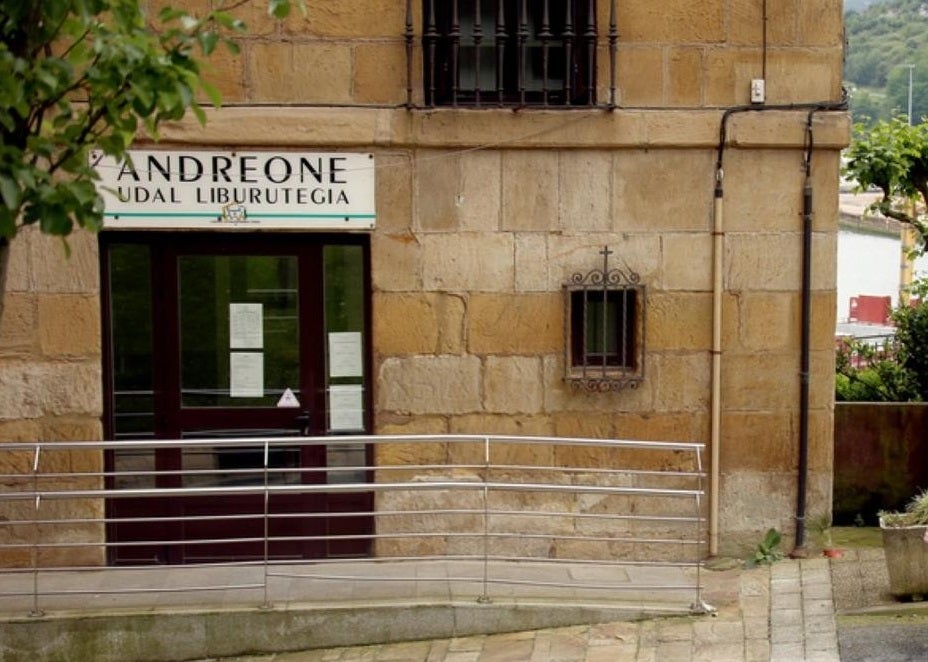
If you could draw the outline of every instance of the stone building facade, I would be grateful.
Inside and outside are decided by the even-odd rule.
[[[353,234],[369,249],[370,433],[493,433],[710,442],[713,435],[713,290],[717,237],[721,236],[718,468],[718,551],[736,554],[770,526],[792,532],[796,505],[800,426],[802,208],[808,124],[814,138],[810,170],[813,195],[808,484],[810,512],[828,511],[831,497],[838,155],[848,138],[848,117],[840,108],[843,46],[842,3],[837,0],[779,0],[747,3],[634,0],[615,3],[615,48],[609,46],[612,2],[596,1],[595,103],[565,108],[454,107],[426,105],[425,61],[428,2],[411,1],[410,40],[405,0],[307,0],[308,14],[274,23],[257,0],[237,10],[250,27],[237,57],[220,52],[211,61],[210,78],[223,94],[224,108],[209,110],[205,127],[189,120],[166,127],[157,149],[371,153],[375,164],[376,226]],[[65,261],[57,241],[28,231],[13,242],[0,335],[0,440],[102,439],[106,430],[105,281],[101,280],[100,239],[85,233],[70,237],[71,257]],[[563,289],[572,274],[599,268],[604,246],[645,285],[642,381],[637,387],[603,392],[574,388],[565,378],[565,349],[571,340]],[[724,127],[724,230],[715,228],[718,146],[724,112],[735,107]],[[751,107],[751,80],[765,81],[765,102]],[[820,101],[832,106],[809,114]]]

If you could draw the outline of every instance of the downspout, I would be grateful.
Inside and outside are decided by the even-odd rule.
[[[709,532],[708,552],[710,557],[717,556],[719,543],[720,495],[721,402],[722,303],[724,287],[724,223],[723,219],[724,201],[724,178],[723,159],[727,133],[727,123],[733,113],[760,109],[755,106],[730,108],[725,111],[721,120],[717,157],[713,203],[713,297],[710,425],[710,486],[708,526]],[[767,0],[762,1],[762,64],[761,79],[767,81],[767,59],[768,17]]]
[[[727,140],[727,125],[732,114],[757,109],[753,107],[734,107],[726,110],[721,118],[717,156],[713,208],[713,316],[712,320],[710,434],[710,486],[708,524],[709,537],[708,552],[710,557],[718,556],[720,506],[721,397],[722,319],[722,300],[724,289],[724,223],[723,219],[724,201],[724,176],[723,161],[725,145]]]
[[[711,431],[710,489],[708,522],[709,538],[709,557],[718,555],[719,522],[721,419],[721,357],[722,297],[724,290],[724,226],[723,219],[724,197],[724,178],[723,159],[727,138],[727,122],[733,114],[748,112],[808,110],[805,132],[803,200],[801,314],[799,460],[797,485],[796,538],[796,551],[801,553],[805,533],[806,493],[808,478],[809,408],[811,324],[811,272],[812,204],[811,159],[814,146],[812,124],[815,112],[847,110],[846,91],[841,101],[803,104],[738,106],[727,109],[722,116],[717,156],[713,214],[713,285]]]
[[[726,110],[721,123],[719,148],[716,169],[716,182],[714,191],[713,212],[713,301],[711,389],[710,489],[709,502],[709,556],[717,556],[719,532],[720,435],[721,393],[721,358],[723,271],[724,232],[723,213],[723,183],[724,175],[722,163],[727,121],[730,113]]]
[[[799,454],[798,463],[795,547],[791,555],[795,557],[805,557],[805,524],[807,501],[809,431],[810,354],[811,334],[811,284],[813,199],[812,192],[811,165],[814,143],[812,125],[814,114],[823,109],[817,108],[809,111],[806,121],[804,167],[805,176],[803,188],[802,217],[801,311],[800,387],[799,418]]]

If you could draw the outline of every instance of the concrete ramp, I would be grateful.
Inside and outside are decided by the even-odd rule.
[[[5,599],[0,611],[0,658],[6,662],[50,660],[92,660],[96,662],[171,661],[462,636],[637,619],[655,615],[688,613],[698,601],[696,568],[529,563],[491,563],[440,561],[385,563],[371,562],[235,566],[180,566],[133,569],[105,568],[84,571],[3,573]],[[36,582],[40,590],[39,613],[33,614]]]

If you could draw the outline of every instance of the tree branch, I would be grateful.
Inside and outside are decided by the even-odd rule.
[[[876,210],[886,217],[891,218],[900,222],[915,226],[917,222],[913,217],[906,213],[893,208],[892,203],[892,199],[884,192],[884,197],[873,205]]]
[[[48,174],[52,175],[66,162],[75,155],[82,149],[89,144],[88,138],[93,132],[97,124],[101,121],[105,114],[107,109],[106,105],[102,105],[92,112],[88,112],[87,120],[80,134],[72,141],[70,145],[59,154],[57,159],[50,161],[48,170]],[[116,93],[118,95],[127,87],[127,83],[124,82]]]
[[[892,207],[892,199],[884,192],[884,197],[872,206],[883,215],[890,218],[911,226],[917,231],[921,239],[923,246],[928,244],[928,225],[919,219],[917,214],[911,215]],[[924,199],[928,193],[928,189],[923,186],[919,189]]]

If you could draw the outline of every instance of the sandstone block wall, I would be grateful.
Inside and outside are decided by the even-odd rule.
[[[406,110],[405,2],[401,0],[307,0],[308,14],[275,24],[256,0],[234,10],[250,24],[239,58],[218,50],[208,72],[229,106],[210,111],[206,128],[191,120],[164,127],[163,140],[172,147],[370,151],[376,154],[378,221],[372,236],[374,420],[377,432],[487,432],[706,441],[709,434],[712,204],[721,109],[749,101],[749,81],[766,71],[768,105],[840,99],[843,5],[837,0],[780,0],[768,4],[766,51],[761,3],[619,1],[616,111]],[[725,163],[721,530],[723,548],[752,543],[770,525],[791,532],[796,492],[800,219],[804,111],[737,114],[730,123]],[[94,237],[78,233],[71,240],[73,256],[65,262],[56,241],[26,234],[14,243],[0,336],[0,440],[87,439],[101,436],[99,278]],[[645,382],[637,389],[614,394],[579,393],[564,383],[564,306],[561,287],[570,273],[597,268],[605,244],[647,284]],[[838,111],[815,117],[811,506],[817,512],[830,504],[833,346],[838,156],[848,137],[847,117]],[[597,68],[599,102],[608,101],[610,78],[607,41],[609,2],[596,3],[601,37]],[[412,69],[413,103],[422,102],[421,51],[417,41]],[[421,33],[421,2],[412,2],[414,27]],[[187,0],[187,6],[202,11],[212,0]],[[153,17],[165,0],[147,2]]]
[[[601,148],[493,147],[463,155],[451,150],[390,152],[389,163],[409,163],[402,199],[390,195],[390,219],[406,217],[409,224],[379,228],[373,249],[376,418],[379,432],[493,432],[571,436],[708,441],[711,369],[713,148],[697,144],[650,150],[614,143],[603,132]],[[727,155],[725,210],[723,327],[722,528],[733,550],[750,544],[765,526],[791,530],[798,454],[801,154],[798,145],[785,149],[731,149]],[[565,303],[561,288],[572,272],[585,272],[600,265],[603,244],[616,251],[615,261],[639,273],[647,286],[645,380],[639,388],[609,395],[578,392],[564,383]],[[837,150],[816,153],[813,171],[815,191],[813,276],[812,503],[821,510],[830,502],[831,418],[835,260]],[[769,141],[765,120],[755,121],[756,141]],[[482,195],[472,190],[477,179],[486,182]],[[604,466],[614,466],[615,458],[599,458]]]
[[[8,270],[0,320],[0,443],[64,440],[97,440],[101,439],[102,385],[99,286],[96,238],[87,233],[77,233],[68,239],[72,256],[67,259],[60,239],[44,237],[32,229],[23,232],[10,244]],[[0,540],[5,544],[32,544],[38,538],[45,542],[101,542],[104,528],[95,524],[26,526],[14,524],[18,521],[40,519],[102,518],[103,503],[92,501],[55,502],[41,501],[37,514],[34,501],[4,502],[0,508]],[[96,452],[64,456],[41,455],[40,472],[68,471],[95,472],[102,471],[102,453]],[[99,564],[104,559],[101,546],[78,549],[52,548],[39,552],[42,564]],[[0,453],[0,474],[30,475],[34,460],[20,454]],[[0,565],[30,565],[30,549],[9,547],[0,551]],[[43,482],[42,488],[95,487],[101,483],[95,476],[66,486],[62,481]],[[16,479],[5,479],[0,490],[12,492],[33,486]]]
[[[642,494],[646,490],[696,490],[702,481],[697,477],[676,472],[693,472],[698,466],[694,453],[685,451],[609,449],[544,442],[531,445],[490,438],[487,450],[483,440],[439,442],[389,443],[378,446],[378,478],[387,482],[406,479],[414,489],[378,492],[377,530],[376,553],[380,556],[450,555],[469,557],[566,559],[693,562],[703,553],[698,541],[705,537],[696,521],[679,521],[680,517],[704,516],[704,510],[691,495]],[[442,482],[442,487],[424,489],[425,482]],[[488,453],[491,468],[482,467]],[[651,469],[648,473],[634,473],[641,468]],[[447,461],[456,468],[442,467]]]
[[[836,0],[781,0],[768,4],[765,22],[761,3],[731,5],[727,0],[709,0],[697,3],[675,0],[668,2],[617,2],[616,102],[623,107],[723,107],[750,102],[750,81],[767,73],[768,103],[780,104],[833,99],[840,95],[843,48],[843,4]],[[407,72],[405,46],[406,0],[307,0],[306,18],[296,12],[280,24],[267,18],[264,1],[255,0],[234,11],[249,27],[248,35],[241,37],[242,55],[234,59],[221,49],[213,56],[210,77],[229,102],[402,104],[406,101]],[[609,101],[610,75],[608,43],[610,1],[596,2],[599,32],[597,92],[600,103]],[[422,103],[421,50],[417,43],[413,66],[414,103]],[[422,0],[411,0],[412,18],[417,38],[423,33]],[[186,0],[186,6],[202,11],[209,0]],[[149,0],[153,13],[164,4],[166,0]]]

